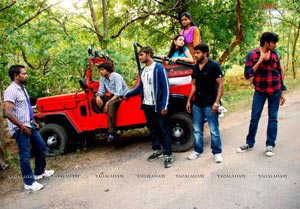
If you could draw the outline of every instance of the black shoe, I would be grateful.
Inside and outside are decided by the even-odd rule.
[[[169,155],[165,155],[165,161],[164,162],[165,168],[168,168],[172,166],[173,161],[174,161],[172,156],[171,155],[167,156]]]
[[[241,153],[252,150],[253,148],[254,147],[250,147],[248,144],[244,144],[246,145],[243,145],[238,148],[237,147],[237,152],[240,153]]]
[[[154,151],[152,155],[149,156],[147,160],[150,162],[157,160],[159,158],[163,157],[163,154],[161,150],[157,150],[155,151]]]

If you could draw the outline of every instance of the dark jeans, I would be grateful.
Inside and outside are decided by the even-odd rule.
[[[171,135],[168,126],[168,121],[166,116],[162,116],[160,112],[155,112],[155,106],[147,105],[143,105],[144,113],[145,117],[146,117],[148,129],[149,129],[152,141],[152,149],[155,150],[161,150],[161,146],[162,146],[164,155],[170,155],[172,154],[171,141]]]
[[[115,133],[117,132],[116,125],[116,113],[120,105],[121,101],[121,99],[117,99],[112,101],[111,101],[108,106],[108,133]],[[103,107],[102,105],[101,110],[103,113],[103,109],[107,101],[111,99],[113,97],[111,96],[104,96],[100,98],[103,100]]]
[[[30,185],[35,181],[33,177],[33,174],[30,163],[30,144],[31,144],[33,155],[34,153],[35,159],[35,166],[34,173],[35,175],[39,175],[43,173],[45,169],[46,163],[45,157],[46,153],[46,145],[39,132],[35,128],[33,123],[32,126],[32,134],[29,136],[25,134],[21,133],[21,131],[17,130],[13,136],[16,140],[18,146],[19,152],[20,164],[23,180],[26,185]]]
[[[222,153],[222,145],[219,128],[218,113],[213,113],[212,110],[212,106],[204,107],[198,107],[197,105],[193,105],[192,108],[193,119],[194,137],[194,151],[198,152],[199,153],[203,153],[204,147],[203,134],[203,130],[205,119],[206,117],[210,131],[211,139],[211,146],[212,152],[213,154],[217,154]]]
[[[271,95],[264,93],[256,91],[254,93],[253,98],[252,109],[251,118],[248,135],[247,134],[246,143],[251,147],[253,147],[255,143],[255,138],[257,131],[258,125],[264,105],[266,100],[268,101],[268,118],[267,137],[266,146],[275,146],[277,135],[278,117],[278,113],[280,102],[281,94],[281,90],[278,90]]]

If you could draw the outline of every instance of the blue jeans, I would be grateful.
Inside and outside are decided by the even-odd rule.
[[[46,163],[45,159],[46,151],[46,145],[39,132],[35,128],[33,123],[32,125],[32,134],[29,136],[23,133],[19,130],[17,130],[13,136],[16,140],[18,146],[19,152],[19,156],[20,164],[23,180],[26,185],[30,185],[35,181],[33,175],[33,174],[30,163],[30,143],[31,145],[33,154],[35,157],[35,168],[34,173],[35,175],[39,175],[43,173],[45,169]]]
[[[218,117],[218,113],[213,113],[212,110],[212,106],[204,107],[203,108],[196,106],[198,105],[193,105],[192,108],[193,119],[194,133],[194,151],[198,152],[199,153],[203,153],[204,146],[203,137],[203,130],[205,119],[206,117],[209,126],[211,137],[211,146],[212,152],[213,154],[217,154],[222,153],[222,145],[220,135]]]
[[[246,143],[250,146],[248,147],[253,147],[255,143],[255,138],[257,131],[258,125],[264,105],[266,100],[268,100],[268,118],[267,137],[266,146],[271,146],[275,147],[275,144],[277,136],[278,117],[278,113],[281,95],[281,90],[278,90],[271,95],[264,93],[256,91],[254,92],[253,99],[252,108],[251,119],[249,127],[249,131],[246,139]]]
[[[152,149],[155,150],[161,150],[161,146],[162,146],[164,155],[172,155],[171,140],[171,136],[168,125],[168,121],[166,116],[162,116],[160,112],[155,112],[155,106],[149,105],[143,105],[144,113],[145,117],[146,117],[148,129],[149,129],[152,141]]]

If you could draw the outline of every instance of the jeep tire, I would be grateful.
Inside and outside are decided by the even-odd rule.
[[[193,124],[192,117],[188,114],[183,112],[179,112],[171,115],[168,120],[170,132],[171,132],[172,144],[172,150],[175,152],[181,152],[186,151],[192,147],[194,142],[193,131]]]
[[[68,140],[68,136],[65,129],[61,126],[56,124],[47,124],[40,129],[40,133],[42,137],[46,144],[47,150],[47,154],[48,156],[55,155],[60,155],[64,154],[67,150]]]

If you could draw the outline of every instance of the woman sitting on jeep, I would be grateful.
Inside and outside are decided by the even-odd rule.
[[[178,35],[174,37],[172,41],[169,53],[166,55],[168,56],[162,55],[161,58],[163,60],[163,64],[169,64],[176,63],[177,60],[184,61],[184,62],[193,63],[193,58],[188,48],[185,44],[185,40],[183,35]],[[169,58],[169,62],[165,60],[167,59],[165,58]]]

